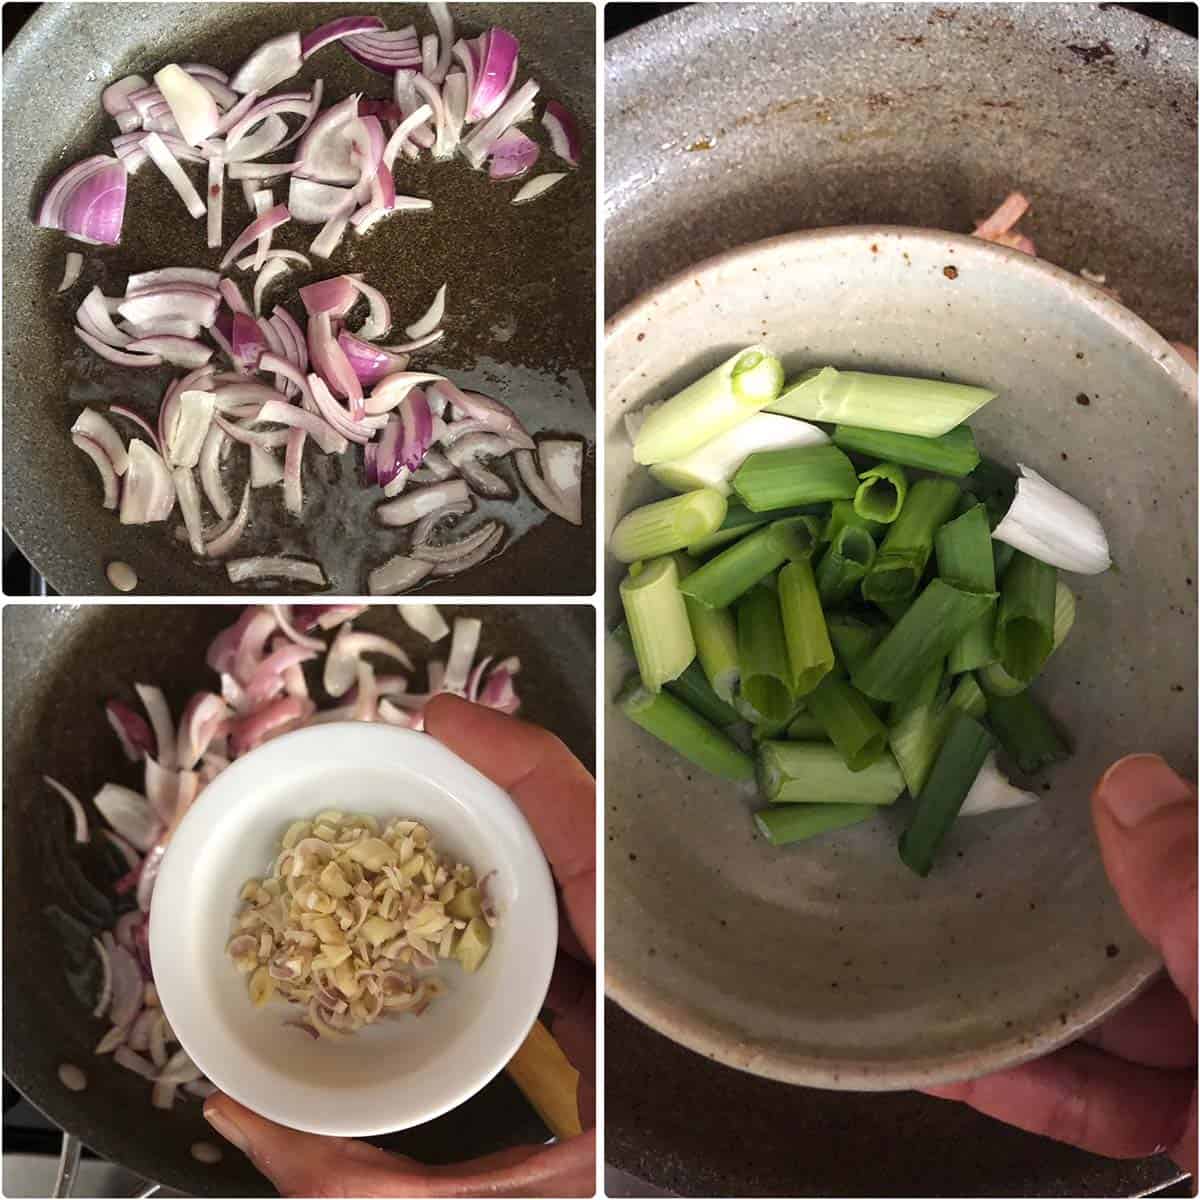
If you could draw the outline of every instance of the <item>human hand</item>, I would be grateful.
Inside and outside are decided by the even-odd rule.
[[[970,1081],[928,1090],[931,1095],[959,1101],[1012,1125],[1112,1157],[1137,1157],[1164,1151],[1195,1177],[1197,1165],[1196,1031],[1197,999],[1197,791],[1156,755],[1141,754],[1124,757],[1107,771],[1092,794],[1092,815],[1106,870],[1131,922],[1162,957],[1168,974],[1079,1041],[1039,1060]]]
[[[579,1107],[585,1133],[551,1146],[521,1146],[459,1164],[429,1166],[356,1140],[307,1134],[268,1121],[219,1092],[207,1100],[203,1113],[215,1130],[248,1156],[285,1196],[355,1197],[591,1196],[595,1189],[594,1075],[595,1069],[595,788],[593,779],[560,741],[547,731],[445,694],[432,700],[425,712],[425,730],[509,792],[531,824],[554,873],[565,921],[560,922],[559,954],[545,1006],[552,1012],[551,1032],[580,1075]]]

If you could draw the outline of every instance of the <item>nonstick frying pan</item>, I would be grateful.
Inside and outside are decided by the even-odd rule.
[[[1046,258],[1066,268],[1102,273],[1130,307],[1169,339],[1196,339],[1196,41],[1111,5],[717,4],[689,6],[611,41],[606,51],[606,311],[610,316],[671,274],[727,249],[793,230],[868,223],[932,227],[967,232],[1014,187],[1031,196],[1035,209],[1022,223]],[[687,1195],[1132,1195],[1179,1174],[1167,1159],[1113,1162],[1007,1128],[956,1105],[909,1093],[865,1096],[789,1087],[718,1065],[660,1036],[610,1003],[606,1021],[606,1150],[609,1162],[665,1189]]]
[[[70,163],[94,152],[108,153],[115,128],[98,103],[104,85],[133,71],[146,76],[168,61],[205,61],[231,72],[264,38],[298,27],[308,29],[346,11],[336,4],[99,4],[44,4],[4,53],[4,519],[7,529],[53,588],[66,595],[109,594],[103,568],[116,558],[136,567],[143,592],[186,595],[236,592],[218,561],[198,561],[174,537],[177,516],[156,525],[124,528],[100,503],[96,471],[71,444],[67,429],[85,404],[121,399],[153,414],[171,371],[110,368],[72,335],[73,312],[92,284],[119,295],[128,271],[171,265],[216,266],[221,252],[205,248],[205,223],[190,220],[162,175],[149,165],[131,178],[122,246],[93,249],[32,225],[31,217],[48,183]],[[388,295],[401,328],[423,312],[441,283],[448,283],[447,336],[413,361],[509,402],[531,428],[587,438],[583,530],[548,515],[519,486],[517,502],[486,501],[478,508],[505,521],[513,535],[507,551],[438,587],[441,592],[473,594],[590,594],[594,585],[593,502],[595,246],[594,8],[589,4],[477,4],[453,8],[459,30],[471,37],[496,23],[512,31],[521,43],[521,75],[539,79],[544,97],[560,99],[579,119],[585,148],[583,166],[544,198],[522,207],[509,204],[509,192],[464,164],[422,162],[397,169],[399,191],[434,199],[434,210],[380,221],[364,239],[347,236],[333,257],[275,289],[296,315],[302,314],[293,288],[317,278],[357,269]],[[251,527],[235,554],[290,552],[322,561],[334,593],[364,593],[366,571],[397,552],[402,540],[372,521],[378,493],[361,485],[357,451],[340,457],[306,456],[304,522],[286,519],[278,493],[254,496]],[[302,88],[322,76],[327,99],[359,91],[385,99],[390,83],[358,65],[336,43],[314,55],[294,83]],[[424,4],[369,4],[354,11],[378,15],[392,28],[430,25]],[[72,291],[57,297],[65,253],[73,248],[85,252],[84,276]],[[318,229],[293,223],[280,229],[275,245],[305,251]],[[225,206],[225,246],[249,221],[236,190]],[[536,170],[554,170],[556,161],[546,147]],[[511,459],[498,468],[517,481]]]
[[[100,1154],[148,1178],[193,1195],[237,1196],[274,1194],[245,1158],[226,1146],[222,1162],[210,1167],[193,1160],[188,1149],[197,1140],[217,1141],[195,1101],[178,1104],[169,1114],[152,1109],[146,1082],[90,1052],[107,1026],[89,1015],[94,996],[85,978],[72,990],[69,946],[45,910],[53,904],[82,920],[101,903],[113,875],[103,862],[73,847],[60,801],[48,793],[40,776],[52,773],[86,801],[109,778],[137,785],[104,718],[103,701],[116,694],[136,704],[131,685],[138,680],[162,685],[176,715],[192,691],[212,686],[203,651],[214,634],[238,617],[236,605],[89,606],[9,604],[3,622],[4,720],[4,1066],[6,1076],[46,1115]],[[594,626],[590,607],[446,608],[445,616],[474,615],[484,620],[481,654],[520,655],[522,714],[556,732],[590,768],[594,761]],[[514,1084],[503,1073],[467,1103],[427,1125],[372,1141],[429,1162],[453,1161],[550,1136]],[[420,662],[431,656],[428,644],[412,633],[391,605],[372,608],[355,626],[392,636]],[[56,1074],[64,1061],[82,1066],[90,1083],[81,1094],[65,1090]]]

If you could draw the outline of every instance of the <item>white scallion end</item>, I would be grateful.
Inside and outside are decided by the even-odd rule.
[[[993,537],[1039,560],[1064,570],[1087,575],[1101,574],[1111,566],[1108,542],[1100,521],[1088,507],[1051,484],[1036,472],[1022,464],[1018,464],[1023,477],[1017,482],[1016,496],[1008,512],[993,533]]]
[[[959,816],[973,816],[994,811],[1022,807],[1037,803],[1037,794],[1014,787],[996,766],[995,754],[991,752],[986,759],[959,811]]]

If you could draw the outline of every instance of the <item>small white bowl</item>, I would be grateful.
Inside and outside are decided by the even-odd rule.
[[[243,1105],[283,1125],[318,1134],[367,1137],[424,1123],[464,1102],[492,1079],[517,1051],[537,1017],[549,984],[557,943],[557,900],[546,860],[529,824],[508,794],[428,735],[376,724],[337,722],[281,736],[233,763],[206,787],[181,822],[162,861],[150,919],[150,949],[160,1002],[179,1042],[212,1082]],[[378,1022],[343,1040],[312,1039],[283,1021],[299,1010],[277,1001],[255,1009],[248,998],[247,983],[225,952],[242,885],[268,868],[289,823],[325,809],[416,819],[428,825],[440,850],[472,865],[480,875],[496,870],[490,889],[500,914],[490,953],[476,974],[467,974],[452,960],[439,966],[447,991],[419,1018]]]

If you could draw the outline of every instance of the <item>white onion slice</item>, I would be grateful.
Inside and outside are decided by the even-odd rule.
[[[286,579],[319,587],[327,586],[326,578],[319,564],[314,562],[281,556],[259,556],[245,559],[231,560],[226,564],[228,579],[233,583],[253,582],[261,579],[274,578]]]
[[[179,267],[170,267],[133,274],[127,278],[125,296],[130,297],[136,293],[155,290],[167,285],[178,284],[190,284],[214,290],[218,287],[221,278],[219,272],[201,268]]]
[[[434,1],[428,5],[436,27],[439,53],[432,71],[427,70],[423,72],[436,84],[441,84],[446,77],[451,60],[452,48],[455,40],[453,19],[447,3]]]
[[[248,481],[244,487],[242,498],[237,512],[230,523],[206,543],[205,552],[209,557],[220,557],[230,552],[240,539],[248,522],[250,508],[251,488]]]
[[[370,309],[368,318],[357,331],[357,336],[366,340],[375,340],[387,333],[391,326],[391,312],[389,304],[382,292],[364,282],[356,275],[347,276],[353,287],[367,299]]]
[[[176,64],[167,65],[155,74],[154,81],[164,98],[184,140],[193,145],[198,145],[217,131],[220,116],[214,95],[201,83]]]
[[[200,501],[200,495],[192,469],[185,466],[174,468],[172,475],[178,501],[192,551],[198,556],[203,556],[205,552]]]
[[[165,362],[190,368],[200,367],[209,361],[213,352],[211,348],[196,340],[172,335],[156,335],[134,340],[128,346],[128,351],[153,354],[158,356]]]
[[[261,316],[263,297],[267,287],[280,275],[290,270],[290,263],[281,257],[269,258],[259,273],[254,286],[253,299],[254,311],[256,315]]]
[[[177,160],[157,133],[151,132],[146,135],[142,142],[143,147],[171,184],[187,208],[190,215],[197,219],[206,214],[206,206]]]
[[[233,512],[233,504],[225,488],[221,478],[220,467],[222,456],[229,443],[228,435],[214,422],[209,429],[202,448],[198,464],[201,486],[213,509],[222,520],[228,520]]]
[[[44,782],[56,791],[66,802],[71,811],[74,822],[74,834],[75,842],[81,844],[89,841],[89,826],[85,811],[81,803],[73,793],[58,781],[48,775],[43,775]]]
[[[513,93],[495,113],[482,124],[476,127],[461,144],[462,154],[476,170],[482,167],[495,142],[525,111],[539,92],[540,86],[535,80],[528,80],[517,92]]]
[[[207,196],[208,207],[207,216],[207,246],[212,249],[219,248],[222,243],[223,234],[224,180],[225,163],[222,156],[215,155],[209,160],[208,169]]]
[[[83,257],[81,253],[75,252],[69,252],[66,256],[64,266],[64,273],[56,292],[61,293],[70,289],[77,281],[81,273],[83,264]]]
[[[450,628],[435,604],[400,604],[397,608],[402,620],[411,628],[432,643],[438,642],[450,632]]]
[[[547,173],[538,176],[524,184],[512,198],[511,204],[520,204],[529,202],[541,195],[567,177],[567,173]]]
[[[173,422],[164,432],[164,443],[168,461],[172,467],[184,466],[190,468],[196,466],[213,418],[216,402],[216,394],[206,390],[186,390],[179,395]]]
[[[447,287],[444,283],[439,289],[432,303],[423,316],[405,328],[405,332],[410,339],[421,339],[439,327],[444,315]]]
[[[295,221],[306,224],[323,224],[339,213],[349,201],[354,199],[352,189],[294,175],[289,179],[288,207]]]
[[[431,105],[423,104],[415,109],[397,125],[385,146],[382,158],[382,162],[389,172],[393,170],[396,156],[413,132],[425,124],[433,114]]]
[[[236,92],[265,94],[277,85],[298,73],[302,65],[301,37],[298,31],[293,31],[268,40],[258,47],[245,61],[229,82],[229,86]]]
[[[89,408],[84,408],[71,428],[70,433],[84,435],[100,445],[110,462],[115,475],[120,476],[125,474],[128,463],[128,457],[119,433],[115,427],[102,415]]]
[[[166,520],[174,506],[175,498],[174,485],[167,465],[159,454],[142,440],[134,438],[127,449],[129,462],[121,497],[120,518],[121,524],[143,524]]]
[[[421,488],[375,508],[375,516],[380,523],[387,526],[400,526],[414,523],[423,517],[454,504],[460,504],[470,499],[470,493],[465,480],[457,479]]]
[[[157,839],[160,827],[159,823],[149,804],[142,795],[126,787],[107,782],[94,797],[93,804],[115,831],[143,852],[147,851]]]
[[[367,574],[368,592],[372,595],[395,595],[413,588],[432,572],[433,564],[398,554]],[[403,611],[406,606],[398,606]]]
[[[90,437],[80,434],[73,434],[71,438],[73,444],[91,459],[100,476],[103,489],[102,506],[107,509],[116,509],[119,501],[120,493],[120,482],[113,468],[112,463],[102,447]]]

